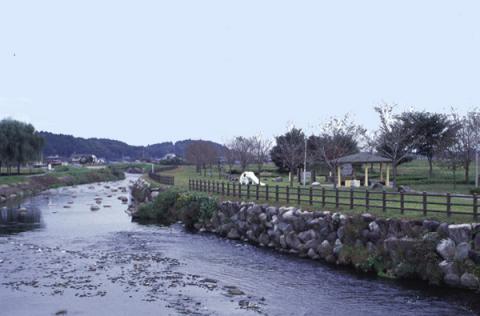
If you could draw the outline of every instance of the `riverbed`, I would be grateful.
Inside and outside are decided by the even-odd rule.
[[[223,239],[213,235],[185,232],[180,224],[169,227],[147,226],[134,223],[126,212],[129,203],[118,198],[129,196],[125,189],[138,176],[130,175],[124,181],[76,186],[50,190],[0,211],[0,315],[326,315],[480,315],[480,302],[478,294],[463,291],[430,288],[424,284],[400,282],[362,275],[312,260],[297,258],[240,242]]]

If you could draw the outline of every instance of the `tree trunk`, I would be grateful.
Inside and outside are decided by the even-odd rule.
[[[429,178],[432,178],[433,174],[433,157],[428,157],[427,160],[428,158],[429,170]]]
[[[453,187],[455,191],[456,189],[456,167],[453,167]]]
[[[20,167],[21,167],[19,162],[18,164],[17,162],[17,174],[20,175]]]
[[[469,172],[470,160],[466,160],[468,161],[465,161],[464,170],[465,168],[465,176],[464,180],[467,185],[469,182]]]
[[[312,169],[311,172],[311,183],[316,182],[316,173],[315,169]]]
[[[293,180],[292,171],[289,171],[289,182],[290,186],[293,186]]]
[[[302,170],[301,168],[297,168],[297,177],[298,183],[301,183],[302,175]]]
[[[392,184],[393,188],[397,188],[397,165],[398,164],[394,163],[392,165]]]

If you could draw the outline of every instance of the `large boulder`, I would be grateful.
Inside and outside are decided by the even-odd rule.
[[[449,225],[448,227],[449,233],[449,237],[458,244],[464,242],[470,242],[472,238],[472,225],[470,224],[459,224],[457,225]]]
[[[286,243],[289,248],[299,251],[302,250],[302,244],[298,237],[296,233],[292,231],[293,232],[288,233],[285,238]]]
[[[475,250],[479,250],[480,252],[480,233],[477,233],[474,238],[474,239],[473,243],[474,247]]]
[[[436,248],[437,253],[441,256],[444,260],[451,261],[455,255],[455,251],[456,249],[455,244],[453,240],[448,238],[449,239],[442,239],[438,244]]]
[[[479,287],[479,278],[473,274],[469,273],[465,273],[461,276],[460,280],[461,286],[470,289],[478,289]]]
[[[330,243],[326,240],[324,240],[319,246],[317,249],[317,253],[319,253],[322,258],[326,258],[332,254],[333,250],[333,248]]]
[[[306,231],[304,231],[298,234],[299,239],[304,243],[308,241],[316,238],[316,234],[314,230],[310,229]]]
[[[444,282],[448,285],[453,287],[457,287],[460,286],[460,277],[456,274],[450,273],[452,274],[449,274],[445,275],[444,280]]]
[[[455,261],[459,261],[459,262],[463,261],[468,258],[469,252],[471,249],[471,248],[470,244],[466,242],[462,242],[456,246],[454,258]]]

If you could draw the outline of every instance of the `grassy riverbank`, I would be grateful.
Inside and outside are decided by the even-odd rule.
[[[123,172],[113,167],[97,168],[73,167],[68,167],[60,167],[54,171],[38,175],[24,175],[4,176],[0,177],[0,202],[36,193],[52,188],[98,182],[107,181],[123,180],[125,176]]]

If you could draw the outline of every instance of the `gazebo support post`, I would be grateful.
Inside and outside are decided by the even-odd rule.
[[[391,165],[387,164],[386,173],[386,179],[385,184],[386,186],[390,186],[390,166]]]
[[[341,170],[340,166],[337,166],[337,186],[340,187],[341,187]]]
[[[364,186],[367,187],[368,187],[368,183],[369,181],[368,176],[368,172],[369,168],[368,164],[365,164],[365,175]]]
[[[383,170],[383,163],[380,163],[380,181],[382,182],[384,181]]]

